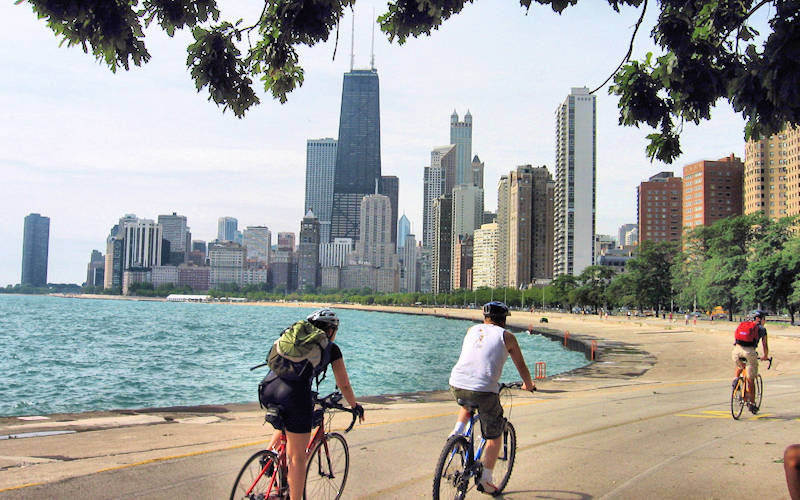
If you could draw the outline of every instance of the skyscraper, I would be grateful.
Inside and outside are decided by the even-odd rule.
[[[423,213],[423,247],[430,248],[433,244],[434,235],[433,230],[433,204],[436,199],[445,194],[449,194],[453,189],[455,180],[456,150],[453,144],[436,148],[431,153],[431,165],[424,168]]]
[[[92,250],[90,261],[87,267],[87,273],[86,286],[93,287],[102,287],[104,283],[104,273],[105,259],[102,253],[97,250]]]
[[[381,176],[379,184],[378,194],[381,194],[389,197],[391,205],[391,218],[390,227],[392,232],[391,235],[391,241],[397,245],[397,230],[399,194],[399,178],[396,176]]]
[[[553,194],[554,186],[551,174],[546,167],[535,167],[524,165],[509,173],[508,218],[508,245],[507,249],[508,261],[508,286],[517,287],[530,284],[536,279],[552,279],[553,261]]]
[[[320,238],[320,225],[319,221],[310,209],[301,222],[301,226],[299,234],[298,257],[298,286],[300,290],[316,289],[319,284],[319,273],[320,269],[319,260]]]
[[[235,218],[226,216],[218,218],[218,231],[217,240],[222,241],[228,241],[235,242],[237,238],[238,220]]]
[[[362,200],[360,213],[361,219],[360,226],[361,234],[357,246],[357,252],[361,260],[369,263],[375,267],[385,268],[394,266],[396,260],[395,245],[392,241],[392,235],[395,231],[391,224],[391,203],[388,196],[377,194],[365,196]]]
[[[268,267],[271,248],[271,232],[267,226],[247,226],[243,233],[243,245],[247,251],[247,265],[252,268],[264,268]]]
[[[411,234],[411,226],[409,220],[404,213],[399,220],[397,226],[397,239],[396,237],[398,251],[405,246],[405,240],[407,235]]]
[[[459,121],[459,117],[455,109],[450,120],[450,143],[456,146],[456,167],[455,184],[472,184],[473,180],[472,169],[472,115],[468,110],[464,117],[464,121]]]
[[[672,172],[660,172],[640,184],[637,189],[639,242],[648,240],[658,242],[669,241],[680,242],[682,234],[682,178],[674,177]],[[595,253],[599,255],[599,250]]]
[[[565,274],[578,275],[587,267],[594,264],[596,157],[596,99],[587,88],[574,88],[556,111],[556,156],[555,160],[556,178],[554,205],[555,209],[554,246],[554,276]]]
[[[618,246],[625,246],[626,236],[630,230],[637,228],[637,224],[631,223],[627,223],[620,226],[618,230]]]
[[[498,228],[498,223],[486,223],[474,232],[473,263],[473,289],[484,287],[488,287],[493,288],[498,286],[497,273]]]
[[[746,145],[744,167],[744,214],[760,212],[772,219],[800,215],[800,155],[797,155],[797,146],[800,142],[800,127],[786,126],[781,132],[757,141],[748,141]]]
[[[169,253],[167,262],[163,262],[164,265],[178,265],[188,261],[189,247],[191,243],[191,234],[187,225],[187,220],[186,216],[178,215],[174,212],[170,215],[158,215],[158,222],[162,227],[162,237],[169,242]]]
[[[50,219],[37,213],[30,213],[24,220],[21,285],[45,286],[47,282],[47,277],[49,242],[49,231]]]
[[[472,161],[471,168],[472,166],[472,184],[482,189],[484,188],[484,176],[485,164],[479,160],[478,155],[475,155]]]
[[[365,195],[374,193],[381,176],[379,90],[378,71],[372,68],[365,70],[352,70],[344,75],[334,181],[333,200],[331,216],[331,238],[349,237],[355,239],[359,239],[359,213],[361,200]]]
[[[137,219],[136,221],[126,222],[123,229],[124,239],[123,271],[149,268],[162,265],[162,242],[163,234],[161,225],[150,219]]]
[[[305,212],[311,209],[320,222],[320,236],[321,242],[326,243],[330,240],[331,213],[333,200],[334,178],[338,142],[331,138],[307,140],[306,173],[305,198]]]
[[[452,250],[452,195],[446,194],[434,200],[433,206],[433,229],[434,236],[432,248],[431,267],[431,284],[433,293],[444,293],[450,291],[451,280]]]
[[[496,286],[505,288],[508,284],[508,261],[509,257],[508,253],[509,245],[509,197],[510,181],[508,175],[502,175],[498,181],[497,222],[498,226],[497,233],[496,270]]]
[[[744,166],[741,159],[732,154],[730,156],[714,161],[702,161],[687,165],[683,169],[683,211],[682,224],[684,228],[690,229],[704,225],[710,225],[721,219],[743,214],[743,180]],[[643,229],[639,227],[639,234]]]

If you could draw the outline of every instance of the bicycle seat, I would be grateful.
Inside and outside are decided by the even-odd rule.
[[[478,408],[478,403],[473,401],[460,398],[457,398],[457,404],[467,409],[472,412],[475,412]]]

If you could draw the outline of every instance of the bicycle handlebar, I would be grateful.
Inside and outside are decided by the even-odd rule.
[[[363,415],[363,408],[359,404],[354,408],[350,408],[343,406],[340,402],[344,396],[339,391],[335,391],[321,398],[315,393],[314,396],[314,402],[319,405],[324,409],[333,409],[350,413],[352,417],[349,426],[345,429],[345,433],[349,432],[354,426],[358,417]]]
[[[501,383],[500,386],[500,392],[504,389],[511,388],[521,388],[523,384],[522,383],[522,382],[517,381],[519,382],[505,383]],[[532,392],[537,390],[535,386],[534,387],[532,391]]]
[[[769,370],[771,367],[773,359],[773,357],[769,357],[771,358],[768,358],[768,363],[769,361],[767,369]]]

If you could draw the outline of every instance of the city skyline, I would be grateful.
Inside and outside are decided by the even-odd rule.
[[[262,104],[241,121],[206,101],[206,95],[196,93],[183,65],[188,34],[180,31],[173,40],[153,29],[148,43],[154,59],[146,66],[114,74],[77,48],[58,47],[58,41],[26,4],[0,6],[3,35],[18,42],[0,45],[0,60],[14,71],[15,78],[0,85],[5,114],[0,165],[7,177],[0,236],[9,242],[0,260],[0,286],[18,283],[22,241],[21,218],[30,212],[48,213],[52,219],[49,282],[82,282],[92,249],[104,250],[109,227],[126,212],[152,218],[174,212],[187,216],[193,238],[212,241],[219,216],[237,217],[241,226],[266,225],[274,232],[298,231],[303,214],[306,140],[337,135],[342,75],[349,69],[348,36],[342,37],[336,59],[331,61],[335,41],[300,50],[306,71],[305,84],[282,106],[260,91]],[[578,5],[559,17],[544,7],[533,7],[528,17],[518,6],[470,5],[431,36],[391,45],[378,33],[375,40],[376,67],[381,77],[381,173],[400,178],[399,212],[407,215],[417,236],[422,234],[422,171],[433,148],[448,143],[448,122],[453,109],[473,114],[472,152],[485,163],[485,186],[494,187],[500,175],[526,163],[554,167],[553,112],[571,87],[585,85],[593,88],[608,76],[625,52],[638,11],[625,7],[618,16],[605,6]],[[621,224],[635,220],[635,186],[658,171],[671,170],[678,175],[684,165],[731,154],[744,157],[743,122],[726,104],[715,109],[713,122],[686,126],[683,141],[685,154],[670,166],[648,162],[644,153],[645,137],[651,130],[617,127],[617,99],[598,91],[597,233],[615,234]],[[381,2],[360,2],[356,7],[356,68],[367,67],[373,4],[377,16],[386,10]],[[649,40],[640,34],[633,56],[639,57],[652,48]],[[225,2],[224,8],[252,17],[245,2]],[[474,37],[476,25],[488,28],[487,36]],[[496,197],[486,196],[487,209],[495,210]]]

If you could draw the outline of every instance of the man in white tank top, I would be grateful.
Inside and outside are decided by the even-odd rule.
[[[484,323],[473,326],[467,332],[464,339],[460,356],[451,373],[449,384],[456,400],[460,399],[477,402],[482,434],[487,441],[483,457],[484,469],[478,490],[491,495],[498,490],[492,481],[492,473],[501,445],[501,439],[504,423],[502,407],[499,400],[499,389],[503,366],[509,354],[523,381],[522,390],[534,391],[535,386],[518,344],[514,335],[505,330],[506,318],[510,313],[508,308],[503,302],[493,301],[484,305]],[[470,418],[469,410],[462,407],[452,434],[463,433]]]

